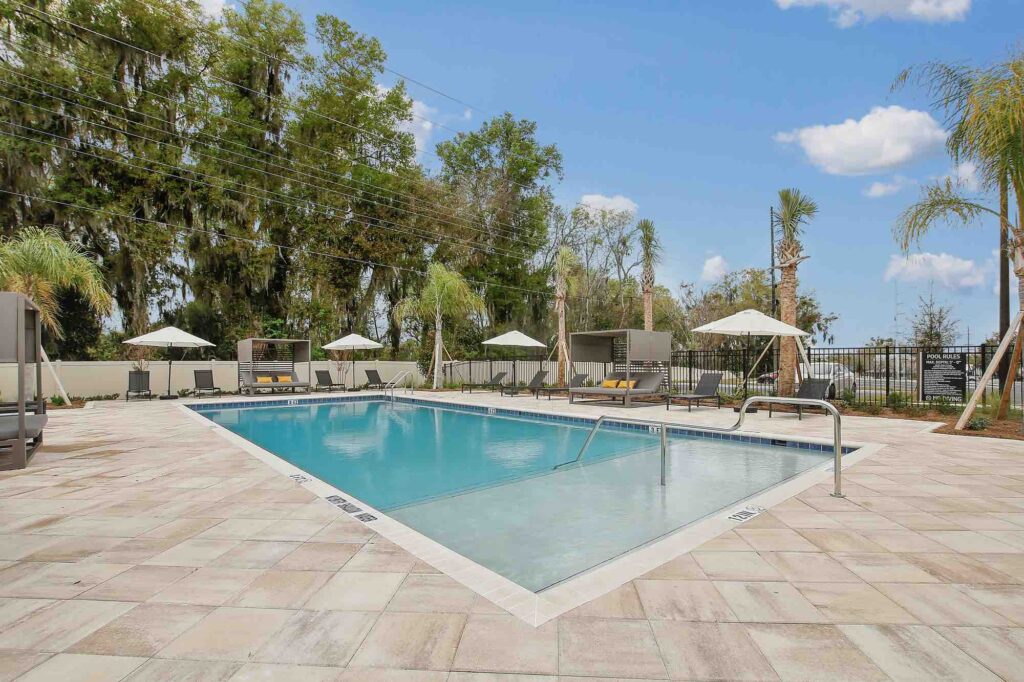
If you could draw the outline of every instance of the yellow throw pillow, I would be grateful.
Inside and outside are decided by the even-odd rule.
[[[604,388],[617,388],[620,381],[613,379],[607,379],[602,382],[601,387]]]
[[[256,378],[256,382],[261,384],[268,383],[272,383],[272,379],[271,377],[263,376],[259,376],[257,377]]]
[[[278,375],[276,378],[279,383],[281,382],[285,382],[290,383],[291,381],[291,375]]]
[[[631,389],[635,388],[637,381],[633,380],[626,381],[624,380],[618,383],[618,388]]]

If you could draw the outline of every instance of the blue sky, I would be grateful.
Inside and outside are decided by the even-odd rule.
[[[589,194],[625,198],[659,227],[667,254],[658,281],[674,288],[681,281],[705,282],[723,269],[768,266],[768,211],[780,187],[797,187],[817,200],[821,211],[804,239],[809,259],[801,267],[801,286],[815,290],[825,309],[838,314],[837,344],[859,344],[872,336],[893,334],[897,295],[905,334],[919,296],[932,288],[937,299],[954,306],[962,339],[976,343],[996,328],[995,264],[996,226],[990,222],[971,231],[940,230],[927,237],[915,258],[904,262],[890,235],[895,216],[919,194],[917,184],[953,173],[970,184],[970,168],[954,169],[943,151],[941,121],[918,90],[890,93],[890,84],[902,68],[929,60],[964,61],[981,65],[1003,58],[1019,41],[1024,5],[994,0],[756,0],[621,3],[554,3],[529,0],[516,3],[286,0],[310,21],[319,12],[335,13],[362,32],[379,37],[389,55],[389,66],[494,115],[506,110],[538,122],[541,141],[557,143],[565,158],[565,179],[555,187],[558,200],[570,206]],[[485,116],[423,89],[409,85],[422,113],[455,129],[474,129]],[[437,129],[420,133],[434,144],[452,133]]]

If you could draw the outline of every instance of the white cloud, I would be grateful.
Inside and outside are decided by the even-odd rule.
[[[945,141],[947,134],[936,120],[927,112],[907,109],[897,105],[875,108],[859,120],[850,119],[838,124],[810,126],[776,134],[775,141],[787,144],[796,143],[801,147],[810,162],[827,173],[837,175],[857,175],[888,171],[907,164],[940,149]]]
[[[863,22],[869,22],[879,18],[932,23],[963,21],[971,7],[971,0],[775,0],[777,5],[784,10],[796,7],[828,7],[832,20],[841,28],[848,28]]]
[[[418,100],[413,99],[411,110],[413,116],[411,120],[399,122],[397,127],[400,131],[411,134],[414,139],[417,158],[420,158],[430,142],[436,127],[433,122],[427,119],[433,118],[437,113],[437,109],[433,108]],[[381,99],[388,93],[390,89],[378,83],[375,87]]]
[[[729,266],[726,260],[720,255],[715,255],[706,259],[703,265],[701,276],[701,281],[712,283],[720,280],[729,272]]]
[[[873,198],[880,198],[890,196],[898,193],[907,187],[916,184],[914,180],[901,175],[895,175],[890,182],[885,182],[877,181],[870,184],[863,192],[866,197]]]
[[[220,16],[227,5],[226,0],[199,0],[200,7],[203,13],[211,17],[216,17]]]
[[[464,120],[468,121],[472,119],[473,115],[471,110],[467,108],[467,109],[464,110],[462,117]]]
[[[884,277],[885,281],[897,280],[910,283],[933,282],[953,291],[976,288],[983,285],[987,277],[992,262],[978,265],[974,260],[964,259],[945,253],[936,254],[924,252],[905,256],[891,255]]]
[[[977,192],[980,188],[980,181],[977,174],[978,172],[977,166],[974,162],[966,161],[959,164],[952,169],[948,177],[965,190],[972,192]]]
[[[607,196],[600,194],[588,194],[582,196],[579,203],[595,211],[626,211],[635,214],[639,206],[632,200],[622,195]]]

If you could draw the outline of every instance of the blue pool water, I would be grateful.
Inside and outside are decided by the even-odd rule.
[[[201,414],[461,554],[537,592],[781,482],[829,459],[828,452],[689,436],[670,436],[667,487],[660,486],[659,438],[645,431],[603,427],[589,447],[584,463],[552,471],[552,466],[575,458],[592,425],[462,411],[429,405],[365,400],[307,405],[202,409]]]

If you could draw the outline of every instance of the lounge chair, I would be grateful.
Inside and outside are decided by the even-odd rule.
[[[543,382],[548,373],[546,370],[540,370],[534,376],[528,384],[524,386],[513,385],[500,387],[500,391],[502,395],[514,396],[519,394],[522,391],[527,391],[532,393],[543,387]]]
[[[549,401],[554,393],[564,393],[568,394],[570,388],[577,388],[582,387],[588,376],[587,374],[576,374],[571,379],[568,386],[562,386],[540,387],[534,391],[535,398],[539,399],[540,394],[547,394]]]
[[[16,409],[17,403],[0,406],[3,411],[0,415],[0,470],[8,469],[15,450],[20,448],[18,436],[18,415],[9,413],[10,408]],[[35,413],[28,411],[25,416],[25,439],[24,444],[26,461],[33,455],[43,442],[43,430],[47,423],[48,417],[45,413],[45,403],[41,412]],[[31,406],[26,404],[27,410],[31,410]]]
[[[152,399],[152,393],[150,389],[150,375],[149,371],[143,370],[130,370],[128,377],[128,387],[126,393],[126,401],[133,397],[141,398]]]
[[[463,393],[468,389],[470,394],[474,388],[490,390],[500,390],[502,386],[502,382],[508,372],[502,371],[492,376],[492,377],[489,381],[481,383],[464,383],[461,388]]]
[[[381,389],[385,388],[386,384],[381,378],[378,370],[367,369],[365,373],[368,382],[365,384],[365,388],[370,389]]]
[[[331,392],[336,389],[344,391],[346,388],[346,383],[334,382],[332,378],[329,370],[315,370],[316,380],[316,384],[313,390],[326,390],[327,392]]]
[[[798,390],[795,396],[797,398],[821,400],[825,400],[831,381],[829,378],[808,378],[800,383]],[[803,405],[795,405],[799,419],[802,419],[802,415]],[[769,417],[771,417],[773,412],[773,404],[769,402]]]
[[[715,400],[719,409],[721,406],[721,397],[718,392],[718,388],[723,377],[722,373],[704,373],[700,377],[694,390],[690,393],[674,395],[670,394],[666,396],[666,410],[670,410],[673,400],[687,401],[688,411],[692,411],[692,406],[695,401],[699,408],[701,400]]]
[[[624,407],[631,407],[632,399],[638,397],[652,397],[661,398],[666,394],[661,387],[665,376],[663,372],[645,372],[631,373],[628,380],[634,384],[630,387],[620,385],[627,381],[625,372],[613,372],[608,374],[600,386],[592,387],[569,388],[570,403],[574,402],[575,396],[595,396],[597,401],[612,401],[620,399]],[[613,381],[622,387],[613,387],[605,385]]]
[[[204,393],[211,393],[215,395],[221,395],[221,389],[215,385],[212,370],[194,370],[194,383],[193,396],[198,396]]]

